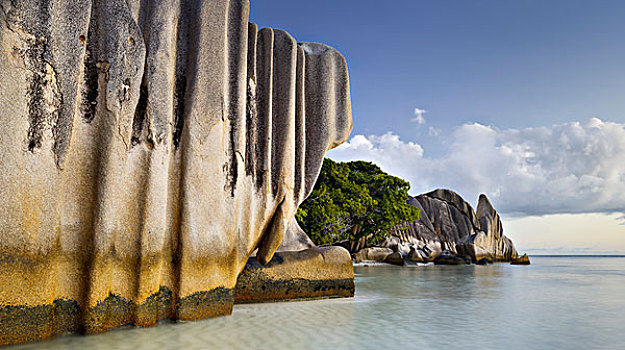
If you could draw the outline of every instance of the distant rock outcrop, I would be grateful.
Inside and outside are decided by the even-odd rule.
[[[235,283],[253,251],[258,248],[256,262],[267,263],[281,244],[298,206],[312,190],[326,151],[344,142],[352,129],[351,108],[347,66],[342,54],[324,44],[298,43],[287,33],[248,23],[249,4],[248,0],[153,0],[13,0],[0,2],[0,258],[0,344],[17,343],[80,330],[95,333],[126,324],[148,326],[166,318],[190,320],[230,314],[235,297]],[[297,241],[289,249],[307,247],[307,242]]]
[[[512,259],[511,264],[514,265],[530,265],[530,260],[526,253],[523,255],[517,258]]]
[[[456,259],[442,257],[456,256],[467,257],[474,263],[482,259],[487,259],[491,261],[510,261],[519,256],[512,241],[503,234],[503,230],[499,216],[485,195],[481,195],[479,199],[477,214],[473,209],[461,196],[450,190],[438,189],[429,193],[409,198],[408,203],[419,208],[421,212],[420,220],[408,224],[404,227],[400,226],[396,227],[389,238],[381,245],[385,247],[395,247],[400,246],[407,251],[411,260],[419,262],[435,261],[436,257],[440,256],[439,263],[450,262],[457,263]]]

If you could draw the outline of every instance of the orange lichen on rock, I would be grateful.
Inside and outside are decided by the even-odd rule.
[[[192,320],[231,313],[235,284],[251,253],[259,247],[260,259],[270,261],[297,208],[313,187],[326,151],[347,139],[352,127],[349,82],[345,60],[336,50],[321,44],[297,43],[287,32],[266,28],[259,31],[249,20],[248,0],[182,2],[178,4],[111,0],[17,0],[4,3],[0,15],[0,215],[0,345],[45,338],[63,332],[95,333],[126,324],[149,326],[164,318]]]

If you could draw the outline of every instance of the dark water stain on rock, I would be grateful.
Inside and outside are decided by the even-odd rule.
[[[135,326],[152,326],[165,319],[197,320],[230,314],[234,303],[234,290],[220,287],[210,291],[199,292],[176,301],[172,292],[169,288],[163,286],[138,306],[132,301],[113,293],[93,307],[83,312],[77,301],[68,299],[58,299],[49,304],[34,306],[8,306],[0,305],[0,345],[16,344],[29,341],[42,340],[62,333],[73,333],[96,334],[115,328],[128,325]]]
[[[193,293],[193,295],[180,299],[177,306],[177,318],[183,320],[195,320],[208,318],[230,314],[234,303],[234,289],[228,288],[220,287],[210,291]]]
[[[149,137],[142,137],[142,133],[143,133],[146,122],[146,118],[148,103],[148,88],[146,78],[147,80],[147,72],[143,78],[142,84],[140,88],[140,96],[135,111],[132,127],[132,133],[131,142],[132,146],[136,146],[137,144],[141,143],[143,138],[146,138],[146,143]]]
[[[184,101],[186,90],[187,81],[185,75],[179,75],[176,79],[175,87],[174,100],[174,119],[173,138],[173,142],[175,149],[179,148],[183,129],[184,125],[184,121],[185,105]]]
[[[142,326],[149,326],[161,320],[175,318],[175,300],[172,291],[166,287],[161,287],[159,291],[147,298],[145,302],[137,306],[135,325]]]
[[[80,316],[81,312],[80,307],[76,301],[64,299],[57,299],[52,304],[35,306],[31,307],[27,306],[0,306],[0,345],[12,344],[43,339],[48,338],[57,334],[80,331]]]
[[[354,296],[355,288],[353,279],[344,279],[310,280],[301,278],[277,280],[266,278],[259,279],[257,274],[252,277],[247,277],[242,274],[239,278],[236,289],[235,296],[235,303],[239,304],[246,303],[254,303],[284,300],[301,300],[310,299],[329,298],[350,297]]]
[[[109,296],[105,299],[97,303],[95,307],[90,308],[85,315],[84,325],[86,334],[94,334],[102,332],[115,327],[131,324],[133,319],[133,302],[113,293],[109,293]]]

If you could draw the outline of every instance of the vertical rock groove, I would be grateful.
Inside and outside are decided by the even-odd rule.
[[[297,206],[305,199],[305,160],[306,138],[305,93],[305,56],[303,48],[298,45],[297,52],[296,87],[296,105],[295,128],[295,163],[294,186],[294,201]]]
[[[21,8],[25,15],[22,19],[24,24],[30,31],[31,36],[26,38],[27,46],[19,52],[23,57],[25,67],[30,72],[29,85],[27,90],[29,123],[27,149],[32,152],[41,148],[45,130],[52,127],[56,122],[58,110],[58,105],[60,105],[58,88],[53,67],[49,64],[51,60],[50,49],[50,36],[51,4],[50,0],[45,0],[38,3],[28,4],[34,8],[29,12]],[[38,23],[44,24],[38,27]]]
[[[247,62],[247,74],[246,79],[247,85],[246,108],[246,151],[245,155],[246,171],[246,175],[250,176],[255,174],[256,164],[256,143],[257,97],[256,95],[257,91],[256,59],[257,39],[257,26],[249,22],[248,27]]]
[[[325,152],[344,141],[352,130],[347,69],[343,57],[332,48],[318,44],[298,44],[288,33],[248,23],[249,0],[45,0],[16,0],[3,2],[0,20],[0,104],[8,109],[0,115],[0,192],[6,195],[0,203],[0,326],[0,345],[50,337],[57,333],[80,330],[92,334],[126,324],[153,325],[162,318],[197,319],[227,314],[232,310],[236,280],[251,253],[259,247],[259,261],[270,261],[292,220],[298,204],[305,199],[315,181]]]
[[[86,41],[86,53],[84,59],[84,73],[82,85],[81,113],[84,120],[89,123],[95,118],[97,104],[98,88],[98,73],[96,53],[98,45],[98,34],[100,30],[98,15],[99,13],[96,0],[92,0],[91,15],[89,21],[89,26]]]
[[[271,140],[272,120],[273,74],[273,61],[274,33],[272,29],[265,28],[258,31],[257,51],[256,82],[257,86],[256,97],[256,110],[257,114],[256,125],[256,153],[255,155],[257,164],[256,173],[256,182],[259,188],[262,188],[266,178],[270,176],[271,162]]]
[[[244,161],[246,134],[246,105],[239,102],[246,100],[246,92],[247,82],[246,78],[247,60],[248,28],[247,21],[248,13],[246,9],[248,4],[243,1],[231,1],[228,11],[226,39],[228,70],[226,83],[227,89],[227,109],[229,126],[230,130],[227,169],[229,179],[226,190],[230,191],[232,197],[235,196],[236,183],[238,179],[239,165],[238,156]]]
[[[144,74],[144,79],[141,84],[140,92],[140,96],[134,116],[133,120],[132,129],[132,138],[131,136],[132,147],[142,142],[142,135],[141,135],[144,130],[144,125],[146,121],[146,117],[148,101],[148,91],[147,82]]]
[[[273,196],[277,196],[281,181],[286,181],[292,189],[292,179],[294,175],[294,164],[295,158],[293,153],[295,138],[294,129],[295,125],[296,81],[297,50],[296,41],[286,32],[279,30],[274,30],[272,89],[271,101],[272,105],[271,142],[271,189]]]

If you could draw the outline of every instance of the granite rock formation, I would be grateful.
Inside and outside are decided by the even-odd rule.
[[[359,251],[354,254],[354,261],[357,262],[369,261],[380,262],[384,262],[388,256],[394,253],[392,249],[388,248],[376,247],[369,248],[365,248]]]
[[[478,201],[477,214],[480,231],[464,239],[463,242],[467,248],[471,257],[478,260],[485,258],[494,261],[510,261],[519,256],[511,240],[503,234],[503,229],[500,217],[491,204],[487,197],[481,194]]]
[[[298,251],[307,249],[315,247],[315,245],[309,237],[303,230],[299,225],[296,219],[292,218],[288,228],[285,233],[285,235],[280,246],[278,247],[277,252],[288,251]]]
[[[395,251],[387,256],[384,260],[385,263],[402,266],[405,265],[405,255],[400,251]]]
[[[149,326],[164,318],[191,320],[231,313],[235,284],[251,253],[258,248],[257,261],[263,264],[270,261],[292,221],[296,208],[312,190],[326,151],[346,141],[352,126],[347,63],[337,51],[323,44],[297,43],[288,33],[248,24],[249,0],[74,0],[0,0],[0,194],[0,345],[45,338],[58,333],[80,331],[92,334],[125,324]]]
[[[349,252],[339,247],[314,247],[309,249],[298,251],[281,251],[276,253],[271,261],[266,265],[262,265],[254,258],[250,258],[245,268],[239,276],[235,291],[235,303],[247,303],[301,299],[312,299],[328,297],[354,297],[354,274]]]
[[[531,263],[529,258],[527,254],[523,254],[522,256],[512,259],[511,264],[514,265],[530,265]]]
[[[394,229],[391,237],[386,239],[382,246],[404,251],[408,259],[417,262],[425,262],[434,261],[439,255],[467,257],[474,263],[482,259],[487,259],[493,261],[510,261],[519,256],[512,241],[504,235],[500,217],[484,194],[479,197],[477,214],[473,209],[461,196],[450,190],[438,189],[429,193],[409,198],[408,203],[419,208],[421,212],[420,220],[410,223],[403,227],[399,226]],[[438,263],[450,262],[455,259],[440,258]]]
[[[269,301],[274,301],[345,297],[353,297],[355,289],[353,269],[349,253],[346,249],[339,247],[317,247],[293,218],[290,223],[279,246],[270,262],[266,264],[260,264],[254,251],[238,278],[235,288],[235,303],[253,303]]]

